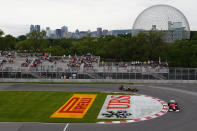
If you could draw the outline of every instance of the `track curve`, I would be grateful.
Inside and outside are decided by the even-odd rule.
[[[174,131],[196,131],[197,127],[197,86],[196,84],[161,84],[163,85],[155,84],[145,84],[141,85],[132,85],[139,89],[139,93],[159,98],[163,100],[168,101],[171,99],[175,99],[180,105],[181,111],[180,113],[167,113],[167,114],[157,118],[145,121],[135,123],[119,124],[109,124],[105,125],[97,124],[78,124],[72,123],[68,125],[67,123],[56,124],[50,123],[51,124],[45,123],[0,123],[0,131],[41,131],[78,131],[76,130],[85,131],[118,131],[122,130],[127,131]],[[33,84],[0,84],[0,90],[31,91],[35,90],[36,91],[92,91],[113,92],[119,92],[117,85],[59,85],[51,84],[53,85]]]

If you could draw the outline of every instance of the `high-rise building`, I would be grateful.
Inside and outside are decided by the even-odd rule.
[[[80,35],[80,33],[78,29],[75,31],[75,34]]]
[[[46,27],[46,30],[50,30],[50,27]]]
[[[34,25],[30,25],[30,32],[31,32],[35,29]]]
[[[46,27],[46,38],[50,38],[51,32],[50,27]]]
[[[90,28],[87,32],[88,32],[89,35],[91,32]]]
[[[35,25],[35,30],[38,32],[40,32],[40,28],[41,30],[40,25]]]
[[[103,31],[102,33],[102,28],[97,28],[97,37],[103,36],[102,35]]]
[[[155,31],[157,30],[156,25],[152,25],[152,29],[150,30]]]
[[[68,33],[66,36],[66,38],[73,38],[73,34],[75,33],[69,32]]]
[[[49,38],[54,39],[56,38],[56,32],[54,30],[50,30],[50,34]]]
[[[93,31],[92,33],[91,31],[91,37],[97,37],[97,31]]]
[[[78,38],[83,38],[88,36],[88,31],[80,31],[80,37]]]
[[[61,26],[61,37],[62,37],[66,34],[68,33],[68,27],[67,26],[63,26],[62,28]]]
[[[108,34],[108,30],[103,30],[103,36],[109,35]]]
[[[55,30],[56,38],[61,38],[61,29],[57,29]]]

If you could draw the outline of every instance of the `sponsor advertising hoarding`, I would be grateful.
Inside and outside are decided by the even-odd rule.
[[[68,101],[53,114],[52,113],[51,118],[83,118],[86,113],[91,106],[95,99],[97,95],[95,94],[74,94]]]

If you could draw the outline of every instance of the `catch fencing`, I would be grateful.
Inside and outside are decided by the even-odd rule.
[[[3,79],[9,78],[18,79],[104,79],[131,80],[181,80],[197,80],[197,68],[167,68],[159,69],[159,71],[155,69],[151,69],[141,68],[141,66],[138,70],[137,67],[135,70],[126,68],[116,67],[101,67],[97,69],[87,68],[85,68],[81,71],[80,69],[76,68],[61,70],[36,70],[38,69],[30,70],[19,69],[17,70],[4,70],[0,71],[0,78]]]

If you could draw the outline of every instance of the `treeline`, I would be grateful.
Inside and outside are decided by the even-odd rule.
[[[168,61],[170,67],[197,67],[197,32],[191,32],[191,40],[186,40],[176,41],[173,43],[169,43],[162,41],[161,36],[162,38],[162,32],[150,32],[149,34],[141,33],[137,36],[132,37],[131,34],[125,35],[120,35],[116,37],[114,36],[105,36],[98,38],[87,37],[82,39],[69,39],[65,38],[59,39],[44,39],[46,32],[43,31],[39,33],[35,31],[25,36],[20,36],[16,38],[10,35],[3,36],[3,32],[0,30],[0,50],[5,51],[12,51],[33,53],[34,52],[49,52],[53,55],[59,56],[64,55],[84,55],[88,53],[91,53],[97,56],[101,56],[104,61],[146,61],[151,60],[158,61],[160,57],[161,61]]]

